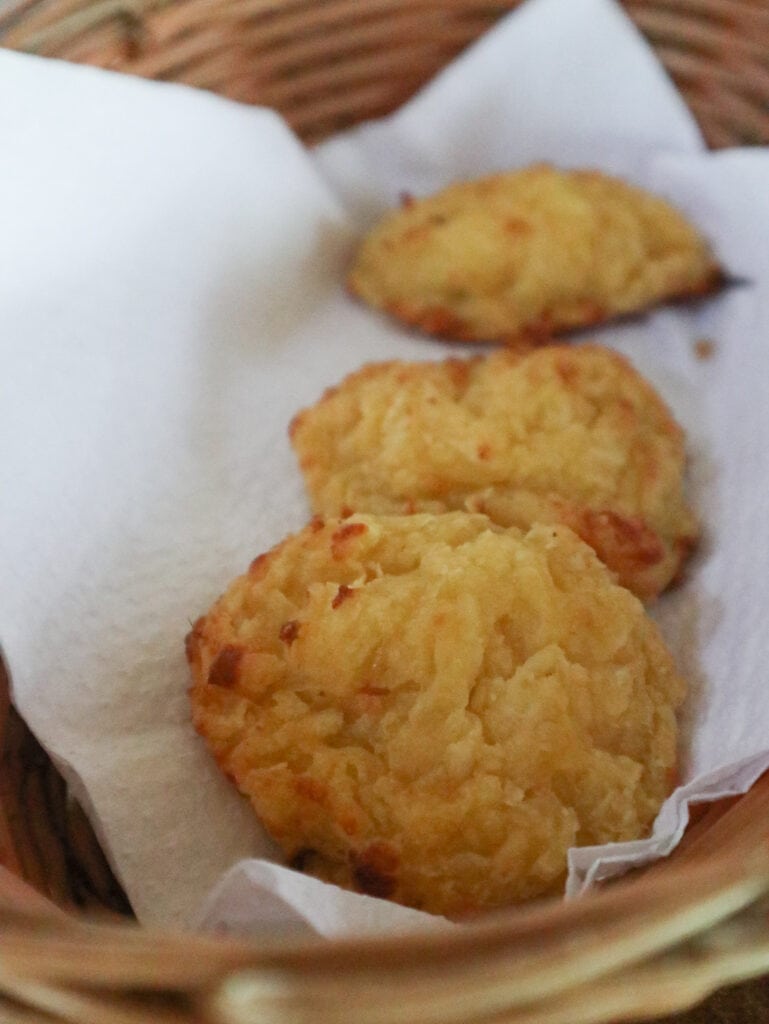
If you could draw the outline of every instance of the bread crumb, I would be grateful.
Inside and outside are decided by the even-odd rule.
[[[698,338],[693,344],[694,353],[697,359],[702,360],[707,360],[712,358],[715,352],[715,344],[712,340],[705,338]]]

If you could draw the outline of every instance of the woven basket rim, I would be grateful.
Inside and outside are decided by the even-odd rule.
[[[366,118],[380,116],[397,107],[457,53],[523,0],[344,0],[204,0],[6,0],[0,12],[0,46],[208,88],[236,99],[276,107],[302,137],[311,142]],[[619,0],[654,49],[679,87],[711,146],[759,143],[769,139],[769,10],[758,0]],[[355,77],[336,88],[330,72],[320,93],[312,75],[324,59],[342,71],[353,54],[394,51],[410,47],[410,55],[378,70],[362,66]],[[318,23],[316,37],[301,28],[304,22]]]

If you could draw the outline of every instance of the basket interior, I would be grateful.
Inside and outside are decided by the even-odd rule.
[[[279,110],[306,141],[316,141],[337,130],[395,109],[462,49],[522,0],[307,0],[101,0],[7,0],[0,10],[0,43],[7,47],[205,88],[240,101],[265,105]],[[711,146],[757,143],[769,137],[769,10],[763,0],[623,0],[624,6],[652,45],[686,98]]]

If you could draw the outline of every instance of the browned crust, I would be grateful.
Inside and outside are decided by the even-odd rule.
[[[397,889],[397,872],[399,865],[398,852],[389,844],[383,841],[375,841],[359,852],[351,854],[351,873],[357,888],[363,893],[380,898],[391,898]]]
[[[333,609],[336,609],[354,593],[355,589],[342,583],[338,588],[337,592],[332,600],[331,605]]]
[[[600,304],[586,299],[583,308],[583,315],[579,320],[564,325],[558,324],[551,312],[545,312],[538,318],[524,325],[518,332],[492,335],[480,335],[464,320],[448,308],[438,305],[420,307],[401,302],[386,303],[381,307],[383,312],[409,327],[417,330],[429,338],[452,342],[463,342],[471,344],[500,344],[524,350],[555,342],[559,337],[613,321],[620,322],[662,306],[690,301],[715,295],[726,285],[727,278],[721,267],[715,264],[701,281],[683,288],[648,306],[622,314],[612,314]],[[347,283],[349,293],[365,305],[369,305],[349,277]],[[326,393],[330,397],[336,389],[331,387]],[[295,430],[293,420],[288,432]]]
[[[728,284],[728,278],[723,269],[715,263],[702,281],[681,290],[665,300],[666,303],[706,297],[714,295],[721,291]]]
[[[184,644],[186,658],[189,664],[193,664],[198,658],[199,648],[205,628],[206,620],[206,616],[200,616],[195,622],[190,630],[185,637]]]
[[[299,621],[291,619],[285,622],[281,627],[279,633],[279,637],[282,642],[289,646],[296,640],[299,634]]]
[[[208,673],[208,684],[228,689],[234,688],[237,684],[239,677],[239,668],[246,649],[241,645],[228,644],[218,653],[211,666]]]
[[[366,533],[368,529],[365,523],[357,522],[344,523],[331,535],[331,548],[333,556],[336,560],[341,560],[347,557],[349,551],[350,543],[356,538]]]
[[[564,505],[560,510],[559,519],[567,525],[595,550],[600,559],[615,572],[620,583],[647,601],[657,597],[661,589],[660,573],[654,570],[663,568],[663,563],[667,562],[663,575],[674,583],[679,581],[682,568],[697,543],[697,536],[678,537],[670,545],[640,516],[623,515],[613,510],[569,507]]]

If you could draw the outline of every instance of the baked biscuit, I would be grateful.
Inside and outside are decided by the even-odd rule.
[[[619,180],[594,171],[562,171],[543,165],[450,186],[429,198],[408,202],[400,209],[390,213],[365,237],[348,280],[351,291],[369,304],[431,334],[459,340],[538,343],[559,332],[596,323],[644,309],[665,300],[706,294],[716,288],[722,277],[706,242],[678,211],[663,200]]]
[[[683,496],[684,441],[682,432],[653,388],[618,354],[598,346],[550,346],[525,353],[504,349],[484,357],[428,363],[390,362],[365,366],[294,418],[290,431],[314,511],[329,516],[347,509],[384,515],[464,509],[484,512],[500,525],[526,528],[536,522],[567,524],[593,547],[622,583],[644,599],[652,599],[673,580],[697,538],[697,523]]]
[[[499,528],[483,515],[452,514],[318,520],[258,558],[194,627],[186,644],[194,681],[191,694],[195,725],[293,865],[343,886],[451,917],[556,891],[563,884],[568,847],[632,839],[645,835],[671,786],[676,758],[676,711],[685,690],[659,634],[636,597],[614,583],[604,565],[568,528],[537,526],[527,533]]]

